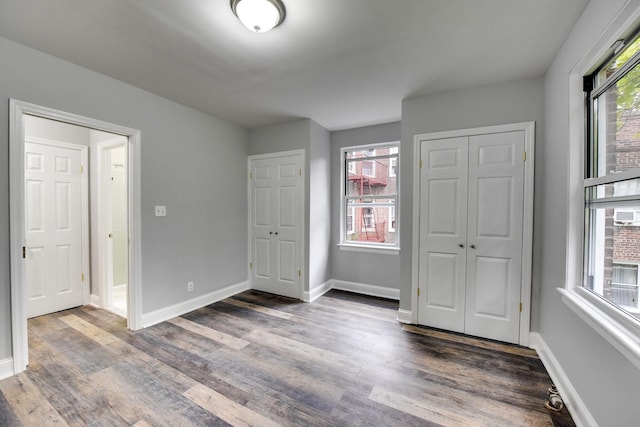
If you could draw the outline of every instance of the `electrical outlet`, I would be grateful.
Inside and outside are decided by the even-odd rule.
[[[155,206],[155,216],[166,216],[166,206]]]
[[[187,284],[187,290],[188,292],[192,292],[194,289],[194,283],[193,281],[189,281]]]

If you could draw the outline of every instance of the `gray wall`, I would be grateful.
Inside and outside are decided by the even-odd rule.
[[[330,132],[325,129],[315,122],[311,120],[311,128],[309,156],[309,175],[310,190],[308,194],[310,208],[309,227],[309,284],[308,289],[312,290],[331,279],[331,262],[330,258],[331,244],[331,228],[332,224],[331,217],[331,139]]]
[[[410,310],[411,306],[412,236],[419,230],[412,230],[413,203],[414,145],[414,136],[418,134],[530,121],[536,121],[536,149],[543,145],[544,90],[543,79],[537,78],[470,89],[459,90],[436,95],[407,99],[402,102],[402,160],[401,165],[402,183],[401,190],[402,204],[401,219],[402,223],[401,236],[403,249],[401,253],[401,292],[400,309]],[[538,243],[540,216],[534,213],[534,247],[532,287],[532,327],[537,330],[539,305],[539,273],[540,267],[539,256],[541,249]],[[541,198],[540,183],[543,177],[536,169],[534,197],[536,201]]]
[[[249,136],[246,130],[110,78],[0,37],[0,172],[0,291],[0,360],[11,356],[8,163],[8,99],[13,98],[141,130],[142,142],[141,165],[142,187],[142,309],[146,313],[246,280],[247,205],[246,194],[246,160]],[[157,204],[167,205],[167,217],[154,217],[152,207]],[[185,287],[188,280],[195,281],[195,292],[187,294]]]
[[[305,221],[305,236],[304,261],[305,283],[304,290],[307,292],[329,279],[330,266],[328,256],[330,217],[330,206],[326,201],[329,197],[327,182],[329,181],[328,170],[330,166],[329,149],[329,132],[311,119],[301,119],[293,121],[258,128],[251,131],[249,150],[250,155],[266,154],[300,149],[305,151],[305,181],[304,185],[305,197],[304,215]]]
[[[331,137],[331,171],[332,207],[331,211],[332,219],[332,242],[331,249],[332,279],[398,289],[400,285],[400,256],[396,255],[342,250],[337,246],[340,242],[340,211],[341,179],[340,175],[341,167],[341,149],[345,147],[377,143],[400,141],[401,137],[401,129],[400,122],[386,124],[332,132]],[[411,177],[406,176],[403,171],[399,179],[401,189]],[[410,248],[411,242],[402,240],[401,245],[402,253]],[[400,151],[400,165],[404,164],[406,152]],[[401,211],[405,209],[405,201],[400,199]],[[399,228],[404,229],[406,223],[402,222]]]
[[[568,189],[570,92],[569,75],[578,62],[585,56],[608,24],[627,1],[621,0],[592,0],[571,33],[547,74],[545,82],[545,105],[546,125],[544,129],[545,144],[538,151],[537,156],[539,193],[543,196],[537,200],[537,249],[538,280],[541,288],[539,332],[566,374],[597,423],[602,426],[636,426],[640,421],[638,413],[638,386],[640,382],[640,371],[588,325],[576,316],[562,301],[556,288],[565,286],[567,263],[566,251]],[[632,0],[631,5],[640,6],[640,1]]]

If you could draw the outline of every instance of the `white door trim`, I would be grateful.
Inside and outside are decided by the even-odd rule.
[[[302,301],[304,293],[306,273],[305,272],[306,261],[305,252],[305,214],[306,208],[305,195],[306,191],[305,154],[305,150],[302,149],[256,155],[251,155],[247,157],[247,174],[248,222],[248,249],[247,274],[249,287],[252,288],[251,278],[252,278],[251,266],[253,262],[252,257],[252,241],[253,235],[252,231],[253,213],[253,206],[251,190],[252,182],[249,175],[251,172],[251,162],[254,160],[292,156],[296,155],[300,156],[300,166],[301,184],[300,201],[301,205],[299,221],[300,225],[299,234],[299,251],[298,255],[300,262],[299,269],[301,273],[299,279],[299,297]]]
[[[521,292],[522,310],[520,314],[519,344],[523,346],[529,346],[529,341],[531,309],[531,285],[533,238],[533,209],[534,181],[535,121],[458,130],[421,134],[414,135],[414,185],[413,228],[412,259],[412,282],[411,301],[412,323],[418,323],[418,306],[419,258],[420,242],[418,230],[420,229],[420,207],[421,187],[420,145],[422,141],[497,133],[519,131],[524,131],[526,159],[524,166],[524,195],[523,218],[523,247]]]
[[[107,189],[108,185],[105,181],[106,175],[110,175],[110,167],[106,163],[106,151],[112,148],[126,145],[120,137],[95,143],[94,151],[91,155],[91,193],[95,196],[91,198],[92,250],[91,258],[92,268],[92,282],[93,286],[92,303],[100,307],[107,308],[112,301],[111,297],[112,291],[109,285],[109,266],[112,262],[109,247],[109,240],[107,236],[110,228],[109,214],[110,205],[106,200],[109,193]],[[126,316],[130,316],[129,309]]]
[[[88,157],[89,147],[87,146],[25,135],[24,142],[27,142],[80,151],[80,164],[83,169],[83,173],[80,180],[81,190],[81,216],[82,222],[81,227],[82,239],[81,243],[82,269],[84,275],[83,288],[83,304],[90,304],[90,286],[88,286],[91,282],[89,249],[90,245],[89,218],[89,189],[88,184],[89,168]]]
[[[24,286],[24,263],[22,259],[22,247],[25,241],[24,230],[24,114],[31,115],[122,135],[128,137],[128,174],[130,178],[129,187],[129,229],[130,248],[129,259],[130,263],[129,276],[129,310],[128,327],[135,330],[141,328],[141,248],[140,235],[141,231],[140,172],[141,136],[139,130],[129,128],[29,103],[10,98],[9,127],[10,227],[11,296],[12,344],[14,374],[24,371],[28,363],[28,341],[26,311],[26,298]]]

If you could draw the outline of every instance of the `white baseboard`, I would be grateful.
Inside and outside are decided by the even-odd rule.
[[[324,294],[332,289],[332,281],[330,280],[325,282],[320,285],[315,287],[309,292],[304,292],[302,298],[304,302],[311,302]]]
[[[219,290],[170,306],[157,310],[142,315],[142,327],[148,327],[206,306],[250,289],[248,282],[242,282],[237,284],[231,285]]]
[[[411,311],[409,310],[399,309],[398,312],[397,321],[403,323],[408,324],[412,324],[413,322],[413,316]]]
[[[360,283],[337,280],[331,279],[331,289],[341,290],[372,296],[380,297],[389,299],[398,300],[400,299],[400,293],[399,289],[364,284]]]
[[[590,413],[587,407],[580,397],[562,368],[560,364],[540,334],[531,332],[529,341],[530,347],[536,350],[542,362],[559,392],[577,427],[598,427],[597,423]]]
[[[11,358],[8,358],[0,360],[0,380],[7,378],[14,375],[14,366],[13,359]]]

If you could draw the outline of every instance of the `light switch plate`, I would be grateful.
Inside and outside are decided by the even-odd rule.
[[[166,216],[166,206],[155,206],[155,216]]]

